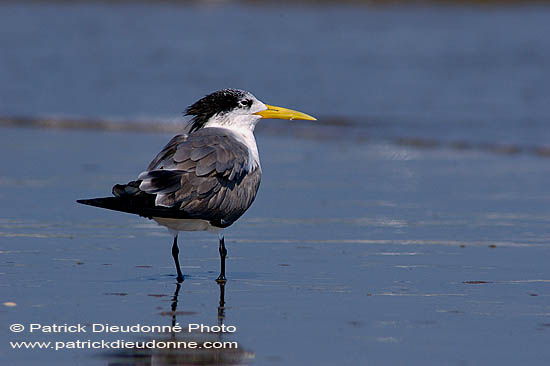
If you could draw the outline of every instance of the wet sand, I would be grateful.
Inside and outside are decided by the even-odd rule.
[[[220,365],[548,365],[550,324],[549,143],[550,90],[548,5],[512,6],[292,6],[232,4],[118,3],[1,3],[0,8],[0,153],[3,159],[0,191],[0,364],[9,366],[48,365]],[[217,237],[202,233],[180,235],[181,262],[187,280],[178,288],[170,252],[171,239],[166,230],[143,218],[77,205],[75,199],[109,195],[113,184],[133,180],[170,137],[186,106],[204,94],[223,87],[245,88],[265,102],[304,111],[320,118],[318,124],[265,121],[257,130],[264,175],[256,203],[226,234],[228,283],[221,289],[215,281],[219,268]],[[138,341],[147,340],[214,340],[238,342],[238,349],[164,351],[160,349],[124,350],[116,349],[12,350],[8,341]],[[238,331],[228,334],[68,333],[11,333],[8,326],[17,323],[162,326],[195,324],[236,326]]]
[[[324,365],[394,364],[465,365],[488,364],[544,364],[550,356],[547,346],[550,327],[549,211],[547,187],[550,170],[546,159],[530,155],[504,155],[439,148],[425,149],[380,142],[366,143],[307,139],[261,133],[257,136],[264,174],[257,201],[241,220],[226,232],[229,281],[225,287],[224,306],[220,309],[220,289],[216,282],[219,263],[216,237],[205,233],[181,234],[180,245],[185,280],[180,289],[174,309],[175,275],[170,252],[171,238],[165,229],[139,217],[76,205],[75,199],[108,195],[113,184],[133,179],[169,138],[170,134],[2,128],[0,142],[4,163],[0,181],[0,282],[3,302],[14,302],[16,306],[0,306],[2,356],[12,365],[48,364],[65,365],[127,365],[170,364],[193,358],[193,364]],[[179,353],[157,351],[77,350],[11,350],[7,341],[137,340],[162,336],[146,334],[49,334],[11,333],[6,326],[12,323],[146,325],[169,325],[176,322],[235,325],[238,331],[218,338],[238,342],[238,350]]]

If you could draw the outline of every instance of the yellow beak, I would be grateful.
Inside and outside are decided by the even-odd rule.
[[[254,114],[259,115],[263,118],[281,119],[294,120],[317,120],[313,117],[304,113],[281,107],[273,106],[266,104],[267,110],[261,111]]]

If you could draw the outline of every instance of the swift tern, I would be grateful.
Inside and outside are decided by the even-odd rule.
[[[173,235],[172,254],[177,272],[177,282],[183,282],[183,275],[179,263],[178,232],[183,231],[215,231],[219,236],[220,274],[216,281],[225,283],[225,260],[227,253],[224,241],[223,229],[233,224],[250,206],[254,200],[260,184],[261,170],[258,150],[253,132],[256,124],[261,118],[315,120],[315,118],[301,112],[265,104],[249,92],[236,89],[224,89],[209,94],[187,108],[185,115],[192,116],[185,133],[174,136],[137,179],[126,184],[117,184],[112,188],[113,197],[78,200],[78,203],[139,215],[151,219],[168,228]]]

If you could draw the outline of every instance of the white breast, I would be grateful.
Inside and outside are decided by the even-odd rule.
[[[173,232],[186,231],[206,231],[219,232],[223,229],[213,226],[208,221],[199,219],[177,219],[167,218],[153,217],[153,220],[157,222],[158,224],[167,228]]]

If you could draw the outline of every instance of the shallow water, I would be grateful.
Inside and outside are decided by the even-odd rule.
[[[24,351],[6,349],[7,340],[141,340],[151,334],[15,334],[1,328],[2,352],[12,365],[55,362],[59,365],[137,365],[193,358],[240,364],[381,364],[544,364],[550,356],[547,345],[550,317],[548,256],[550,251],[548,225],[550,216],[546,186],[550,172],[546,159],[524,156],[515,157],[441,150],[422,150],[385,144],[330,143],[282,137],[258,136],[265,174],[258,198],[246,215],[226,233],[229,256],[223,323],[239,328],[235,334],[224,334],[220,339],[238,341],[239,350],[179,354],[106,350]],[[171,238],[163,228],[138,217],[77,205],[76,198],[109,195],[111,184],[131,179],[170,136],[161,134],[142,134],[2,129],[2,150],[19,158],[7,161],[2,178],[0,237],[2,299],[18,304],[0,309],[1,324],[41,322],[49,324],[104,323],[115,325],[170,325],[172,298],[176,287],[170,251]],[[181,235],[183,270],[187,277],[179,291],[176,320],[183,325],[190,323],[218,324],[219,288],[215,281],[219,265],[216,236],[203,233]]]
[[[302,7],[134,5],[75,4],[0,5],[0,116],[15,116],[157,121],[178,121],[181,110],[199,96],[224,86],[247,88],[267,102],[296,108],[320,117],[320,124],[264,122],[257,135],[264,174],[257,200],[243,218],[226,232],[229,280],[223,289],[225,304],[220,305],[220,288],[215,281],[219,267],[216,236],[194,232],[179,236],[185,282],[177,288],[167,231],[144,218],[77,205],[75,199],[109,195],[113,184],[133,180],[171,136],[149,128],[149,133],[19,128],[0,128],[0,154],[3,158],[0,188],[0,360],[3,365],[170,365],[177,364],[332,365],[443,365],[546,365],[550,359],[550,267],[550,209],[547,119],[550,93],[547,69],[550,51],[546,43],[548,7]],[[168,335],[137,333],[38,334],[9,332],[9,324],[55,324],[170,325],[174,322],[235,325],[238,331],[230,334],[179,334],[176,339],[218,339],[238,342],[239,349],[210,351],[114,350],[12,350],[8,341],[44,341],[173,339]]]
[[[248,89],[266,103],[297,108],[323,118],[335,116],[370,125],[368,135],[373,138],[419,137],[445,141],[547,145],[550,137],[546,124],[550,109],[550,75],[547,70],[550,59],[550,49],[546,35],[550,33],[550,7],[545,5],[492,7],[440,6],[312,6],[178,5],[173,3],[108,5],[102,2],[89,4],[0,4],[0,116],[52,116],[106,117],[128,119],[177,120],[188,104],[207,93],[225,87]]]

